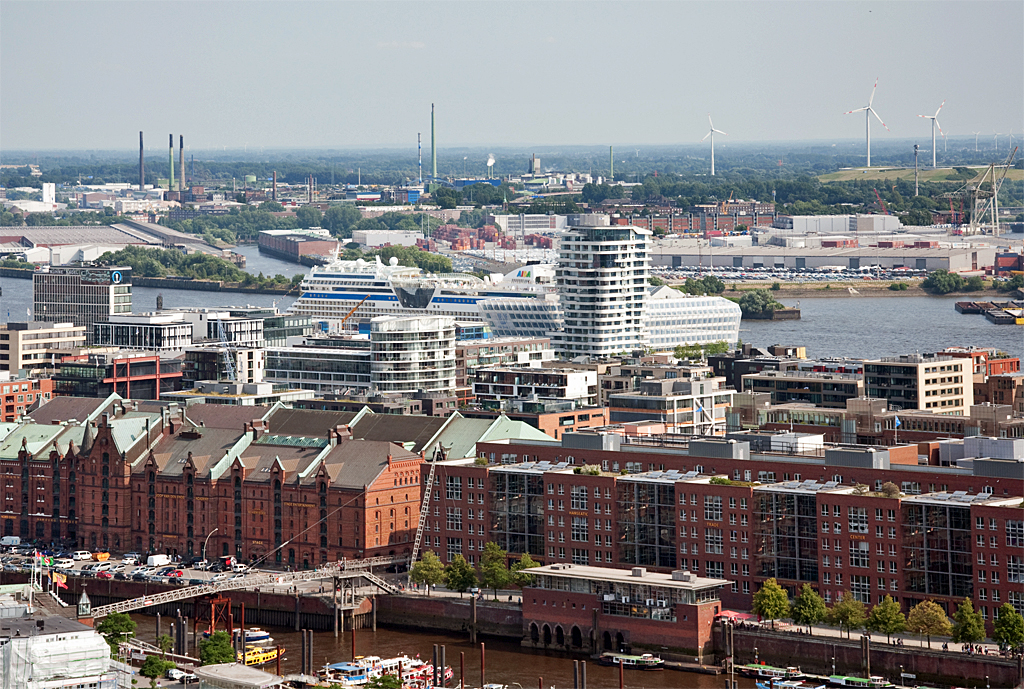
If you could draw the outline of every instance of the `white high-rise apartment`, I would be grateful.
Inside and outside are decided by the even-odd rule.
[[[648,248],[651,231],[632,226],[610,225],[608,215],[570,216],[570,226],[560,243],[560,259],[556,276],[564,318],[564,330],[552,333],[552,345],[559,354],[568,358],[582,355],[607,356],[643,347],[646,343],[645,318],[650,258]]]
[[[379,392],[429,392],[452,391],[455,387],[455,320],[449,317],[431,316],[406,317],[380,316],[371,319],[370,346],[370,387]]]

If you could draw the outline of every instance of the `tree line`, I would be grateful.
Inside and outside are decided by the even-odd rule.
[[[430,587],[444,584],[446,588],[461,594],[476,587],[492,590],[496,599],[498,590],[513,586],[521,588],[532,583],[533,576],[529,570],[540,565],[526,552],[522,556],[509,567],[507,552],[495,543],[489,542],[485,544],[478,568],[474,568],[461,554],[456,554],[448,565],[443,565],[437,555],[431,551],[425,551],[421,559],[413,565],[410,571],[410,579],[417,584],[427,586],[427,595]]]
[[[971,599],[965,598],[950,621],[944,609],[932,600],[921,601],[904,614],[896,601],[888,595],[870,609],[849,591],[842,592],[830,609],[821,597],[809,584],[804,584],[799,593],[791,602],[787,593],[774,578],[769,578],[753,596],[753,611],[774,626],[775,620],[789,618],[797,625],[806,626],[809,632],[814,624],[828,623],[846,631],[849,638],[852,630],[861,628],[886,635],[891,640],[891,635],[907,632],[926,638],[930,649],[931,637],[950,637],[954,643],[977,643],[986,640],[985,622],[980,613],[974,609]],[[1024,619],[1011,604],[1005,603],[998,609],[993,628],[992,639],[1004,647],[1017,648],[1024,644]]]

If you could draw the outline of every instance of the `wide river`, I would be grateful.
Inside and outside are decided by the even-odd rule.
[[[810,357],[843,356],[868,358],[919,352],[935,352],[949,346],[977,346],[994,347],[1018,357],[1024,357],[1024,327],[993,324],[980,315],[965,316],[955,313],[954,301],[970,298],[961,296],[803,298],[798,301],[803,317],[798,321],[742,321],[740,337],[743,341],[758,346],[777,344],[806,346]],[[283,296],[174,290],[136,287],[133,291],[133,311],[154,311],[158,294],[162,294],[165,308],[184,307],[269,306],[276,303],[278,309],[287,309],[295,298]],[[31,284],[28,280],[0,277],[0,322],[24,320],[32,305]],[[260,254],[254,244],[237,249],[247,257],[247,272],[290,276],[309,270],[302,266]],[[797,306],[797,300],[782,299],[787,306]]]
[[[525,689],[537,687],[539,678],[543,678],[543,689],[572,688],[573,659],[581,656],[523,650],[514,642],[485,639],[486,681],[516,687],[517,683]],[[448,686],[458,686],[460,653],[465,653],[465,680],[467,687],[480,687],[480,647],[470,645],[466,636],[420,633],[378,627],[378,631],[356,630],[356,654],[392,657],[403,654],[430,660],[433,644],[445,644],[446,660],[455,672],[454,681]],[[724,684],[726,678],[668,670],[648,672],[627,670],[624,674],[627,689],[717,689]],[[337,639],[329,632],[313,632],[313,661],[317,668],[329,663],[351,660],[351,638],[348,632]],[[292,629],[269,627],[275,645],[279,644],[287,650],[282,665],[282,673],[297,673],[300,669],[300,635]],[[618,668],[600,666],[587,661],[587,689],[618,689]],[[137,622],[137,637],[152,643],[155,638],[155,617],[133,613],[132,618]],[[737,676],[740,689],[754,689],[755,681]],[[164,617],[162,633],[169,633],[169,619]],[[269,663],[265,668],[272,672],[276,667]]]

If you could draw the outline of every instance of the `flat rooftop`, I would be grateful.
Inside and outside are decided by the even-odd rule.
[[[530,574],[579,579],[612,582],[626,584],[641,584],[688,590],[725,586],[730,582],[723,579],[701,577],[686,570],[678,570],[670,574],[648,571],[643,566],[628,570],[561,563],[532,568]]]

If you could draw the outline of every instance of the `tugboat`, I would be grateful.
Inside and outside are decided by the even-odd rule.
[[[621,663],[624,668],[648,670],[659,670],[664,668],[664,660],[651,654],[633,655],[610,652],[605,652],[600,657],[599,662],[603,665],[617,666]]]

